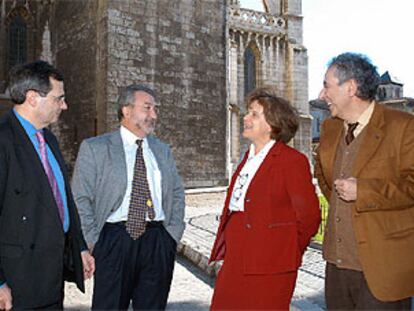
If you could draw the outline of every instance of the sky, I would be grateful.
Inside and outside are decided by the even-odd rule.
[[[309,99],[316,99],[321,88],[328,61],[333,57],[343,52],[356,52],[366,54],[377,67],[380,75],[387,71],[398,80],[404,84],[404,97],[414,97],[414,26],[412,20],[414,12],[414,0],[302,0],[302,13],[304,17],[304,44],[308,51],[309,81]],[[263,11],[262,0],[240,0],[242,7]]]

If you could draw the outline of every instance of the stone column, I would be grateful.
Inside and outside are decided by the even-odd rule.
[[[237,58],[238,74],[238,103],[239,107],[243,107],[244,93],[244,52],[245,48],[243,40],[243,32],[240,32],[238,50],[238,60]]]

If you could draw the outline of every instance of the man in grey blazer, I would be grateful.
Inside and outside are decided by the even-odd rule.
[[[127,309],[131,301],[134,309],[165,309],[172,278],[177,242],[181,239],[184,229],[184,190],[170,148],[152,135],[157,117],[154,91],[143,85],[130,85],[121,92],[118,102],[118,115],[120,122],[120,129],[114,132],[87,139],[81,145],[75,167],[72,183],[74,196],[80,215],[84,236],[89,248],[95,257],[96,267],[92,309]]]

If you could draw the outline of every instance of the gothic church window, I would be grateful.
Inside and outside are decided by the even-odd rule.
[[[255,55],[253,51],[249,46],[245,51],[244,58],[244,74],[245,88],[244,86],[245,95],[249,93],[251,91],[256,88],[256,59]]]
[[[21,64],[27,62],[27,26],[25,20],[21,16],[17,15],[13,19],[9,25],[9,66],[10,68],[18,64]]]

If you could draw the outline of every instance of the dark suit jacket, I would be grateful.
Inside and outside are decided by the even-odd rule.
[[[32,143],[14,113],[10,111],[0,119],[0,283],[7,282],[12,291],[14,307],[28,308],[46,305],[57,302],[61,294],[64,279],[76,282],[80,289],[84,291],[82,264],[80,253],[80,249],[87,249],[80,229],[79,219],[72,196],[66,168],[55,137],[50,131],[45,130],[45,138],[60,166],[64,177],[66,188],[70,221],[69,232],[65,234],[58,215],[58,211],[54,198],[41,162]]]
[[[319,203],[312,181],[308,160],[304,155],[281,142],[277,142],[271,149],[253,178],[246,193],[244,204],[246,239],[244,257],[240,259],[240,263],[244,268],[245,274],[269,274],[296,271],[300,265],[303,253],[312,237],[317,231],[320,221],[320,214]],[[224,207],[219,228],[212,252],[210,261],[225,259],[225,236],[224,231],[230,215],[229,204],[234,185],[238,175],[247,160],[247,153],[233,176]]]
[[[410,114],[395,110],[388,109],[381,105],[375,104],[374,112],[365,129],[365,136],[355,161],[351,175],[357,179],[357,199],[352,207],[353,225],[357,242],[358,255],[369,287],[375,297],[380,300],[387,301],[392,301],[414,296],[414,117]],[[323,123],[315,170],[315,174],[319,182],[320,187],[325,197],[329,199],[333,190],[333,166],[338,145],[343,136],[343,121],[339,119],[328,119]]]

